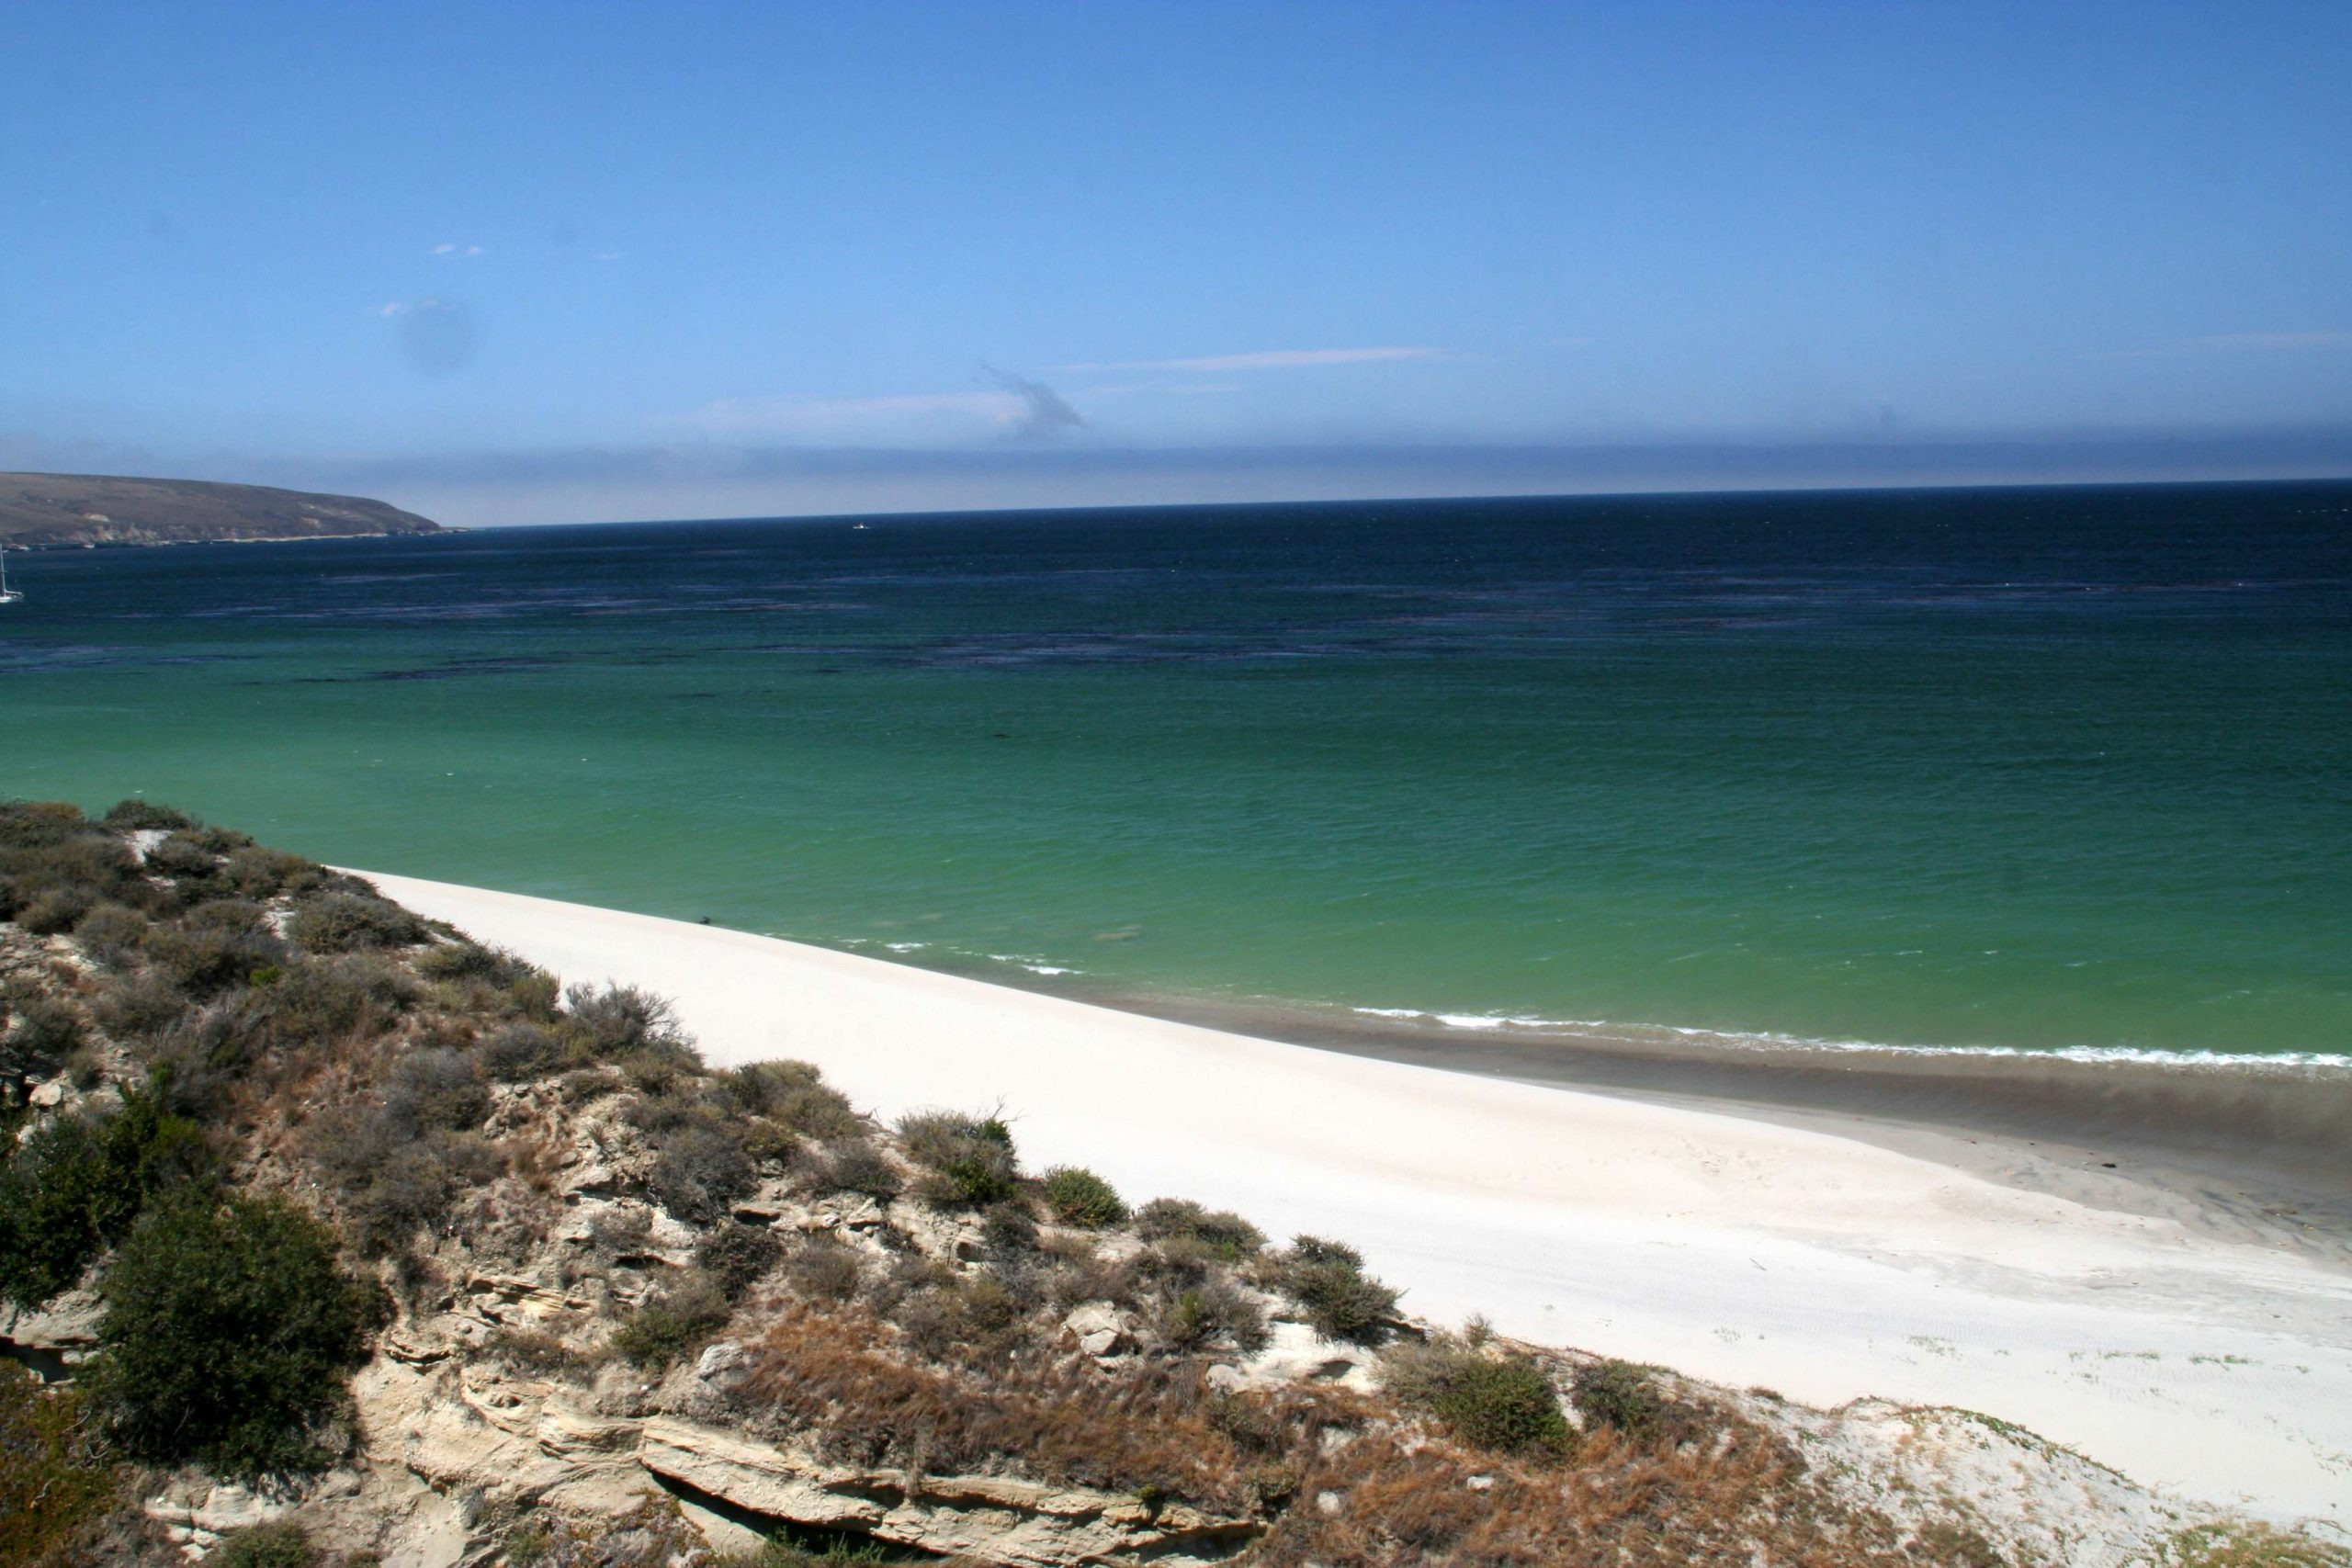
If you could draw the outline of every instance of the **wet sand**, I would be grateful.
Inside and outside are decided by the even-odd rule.
[[[2124,1061],[1739,1047],[1517,1028],[1475,1031],[1363,1015],[1159,996],[1091,995],[1097,1005],[1353,1055],[1634,1099],[1800,1127],[1949,1164],[1991,1180],[2120,1212],[2161,1216],[2211,1235],[2281,1247],[2352,1269],[2352,1071],[2165,1066]]]

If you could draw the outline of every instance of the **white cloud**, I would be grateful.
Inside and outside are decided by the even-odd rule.
[[[839,443],[900,442],[925,445],[1017,434],[1035,426],[1031,400],[1017,391],[1002,390],[910,394],[865,398],[720,399],[676,418],[675,422],[714,435],[739,438],[763,436],[797,443]]]
[[[2305,332],[2267,333],[2208,335],[2185,340],[2185,346],[2206,349],[2229,350],[2287,350],[2352,347],[2352,331],[2309,331]]]
[[[615,251],[600,251],[592,253],[591,259],[600,262],[609,262],[620,259],[622,253]]]
[[[1158,360],[1086,363],[1057,367],[1068,371],[1136,370],[1162,370],[1214,372],[1290,368],[1446,358],[1446,351],[1428,346],[1383,346],[1375,347],[1279,350]]]
[[[435,256],[478,257],[484,254],[483,247],[478,244],[462,244],[452,242],[445,242],[432,246],[430,254]]]

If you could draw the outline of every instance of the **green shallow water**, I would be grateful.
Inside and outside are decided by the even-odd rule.
[[[106,802],[141,792],[331,861],[683,917],[1050,983],[1363,1008],[1919,1045],[2341,1055],[2352,1040],[2352,486],[1443,503],[487,531],[451,538],[14,557],[27,602],[0,618],[0,794]]]

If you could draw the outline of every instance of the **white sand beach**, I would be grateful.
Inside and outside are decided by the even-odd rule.
[[[815,1062],[863,1108],[888,1117],[916,1107],[1002,1108],[1028,1167],[1084,1163],[1136,1201],[1170,1194],[1238,1210],[1277,1236],[1306,1230],[1351,1241],[1416,1314],[1443,1323],[1479,1312],[1510,1336],[1668,1365],[1724,1384],[1766,1386],[1817,1405],[1869,1395],[1984,1410],[2184,1497],[2352,1527],[2352,1279],[2318,1262],[1999,1183],[1866,1143],[1739,1116],[1396,1064],[1220,1032],[746,933],[364,871],[390,897],[580,981],[622,980],[668,995],[714,1064],[793,1056]]]

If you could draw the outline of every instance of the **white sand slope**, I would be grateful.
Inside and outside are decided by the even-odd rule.
[[[368,872],[388,896],[578,980],[630,982],[670,996],[714,1064],[792,1056],[815,1062],[862,1107],[890,1116],[913,1107],[1003,1108],[1030,1168],[1077,1162],[1101,1170],[1133,1200],[1172,1194],[1238,1210],[1278,1236],[1306,1230],[1350,1240],[1419,1314],[1442,1322],[1482,1312],[1508,1335],[1661,1363],[1731,1385],[1763,1384],[1819,1405],[1869,1394],[1994,1413],[2181,1496],[2352,1526],[2352,1280],[2301,1259],[2007,1187],[1865,1144],[1746,1119],[1363,1059],[1182,1025],[726,930]]]

